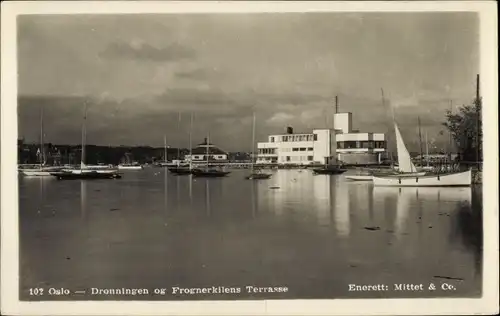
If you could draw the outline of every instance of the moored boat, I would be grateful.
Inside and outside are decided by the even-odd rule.
[[[169,172],[170,172],[176,175],[191,175],[193,172],[193,170],[202,171],[197,169],[193,169],[192,162],[191,158],[190,158],[190,159],[188,164],[181,164],[180,157],[180,149],[178,149],[178,159],[176,164],[174,165],[167,166]],[[191,119],[189,137],[189,143],[190,157],[191,157],[192,157],[192,140],[193,118],[193,114],[191,114]],[[179,124],[180,122],[180,114],[179,116]]]
[[[201,170],[188,167],[169,167],[168,170],[170,172],[177,175],[188,175],[192,174],[194,170],[197,170],[201,171]]]
[[[51,175],[55,177],[59,180],[82,180],[103,179],[120,179],[122,176],[118,172],[110,170],[63,170],[58,172],[52,172]]]
[[[256,172],[254,172],[249,175],[245,177],[246,179],[253,180],[261,180],[270,179],[272,175],[272,174]]]
[[[373,177],[373,175],[345,175],[345,178],[352,181],[372,181]]]
[[[463,172],[456,172],[450,173],[419,176],[401,176],[397,175],[377,176],[373,176],[373,182],[375,186],[413,186],[430,187],[453,186],[471,186],[472,182],[472,171],[470,170]]]
[[[42,167],[44,166],[37,168],[25,168],[19,169],[19,172],[23,175],[28,177],[49,176],[50,176],[52,171],[53,172],[60,171],[63,167],[52,166],[48,167]]]
[[[138,164],[120,164],[119,166],[118,164],[118,169],[121,170],[141,170],[145,168],[142,165]]]
[[[85,103],[84,116],[84,122],[82,126],[82,152],[81,159],[80,168],[71,168],[63,169],[59,171],[55,172],[51,172],[50,175],[54,176],[59,180],[73,180],[80,179],[84,180],[99,179],[118,179],[122,177],[118,172],[118,170],[110,166],[102,165],[85,165],[85,150],[86,126],[87,106]]]
[[[313,169],[313,173],[316,174],[322,174],[335,175],[342,174],[348,170],[337,167],[324,167],[322,168],[317,168]]]
[[[270,179],[272,175],[272,174],[262,172],[261,170],[256,170],[254,169],[255,159],[255,146],[254,148],[255,140],[255,122],[256,120],[255,113],[253,113],[252,140],[252,147],[250,173],[249,175],[245,177],[245,179],[250,180],[261,180]]]
[[[207,143],[206,152],[206,167],[203,169],[199,168],[191,170],[191,174],[195,177],[224,177],[231,173],[232,172],[210,168],[209,161],[209,145],[208,147],[209,141],[209,135],[207,136],[206,145]]]
[[[195,177],[224,177],[231,173],[232,172],[219,170],[213,169],[208,169],[204,170],[200,169],[192,169],[191,174]]]

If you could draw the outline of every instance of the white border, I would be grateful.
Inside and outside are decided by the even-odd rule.
[[[42,2],[2,2],[1,19],[1,206],[1,313],[9,315],[115,315],[128,314],[151,315],[258,315],[262,314],[271,315],[376,315],[397,314],[401,315],[448,314],[498,314],[498,156],[498,114],[497,7],[495,1],[371,2],[207,2],[168,2],[138,1],[134,2],[64,1]],[[20,14],[70,14],[173,13],[305,12],[321,12],[341,11],[345,12],[450,11],[474,11],[480,14],[481,89],[484,102],[484,150],[483,197],[484,247],[483,294],[482,299],[369,299],[233,301],[159,302],[19,302],[18,297],[18,221],[17,148],[17,93],[16,16]]]

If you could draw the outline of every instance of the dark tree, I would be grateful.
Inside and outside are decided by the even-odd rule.
[[[482,102],[482,98],[476,98],[471,105],[464,105],[459,108],[459,112],[455,114],[448,110],[446,113],[446,120],[443,124],[450,132],[457,148],[460,161],[469,162],[478,162],[482,161],[482,117],[481,119]]]

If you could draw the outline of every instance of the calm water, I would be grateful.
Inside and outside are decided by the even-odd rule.
[[[20,298],[24,300],[113,299],[156,300],[192,299],[301,298],[481,296],[482,241],[481,188],[374,188],[371,183],[347,181],[341,176],[313,175],[308,170],[276,170],[271,180],[255,181],[243,180],[247,171],[235,170],[226,178],[193,180],[188,176],[174,176],[160,168],[149,168],[141,171],[128,171],[121,180],[59,181],[49,178],[20,178],[20,230],[21,234],[20,281]],[[156,295],[136,296],[88,295],[91,288],[147,288],[151,294],[154,288],[167,288],[169,292],[174,285],[184,288],[219,286],[244,288],[242,294]],[[247,285],[288,287],[288,293],[248,294],[244,289]],[[349,284],[365,285],[388,284],[390,291],[349,292]],[[87,293],[68,296],[45,296],[50,287],[83,290]],[[393,291],[393,284],[423,283],[426,291]],[[29,294],[29,288],[44,288],[44,296],[34,296]],[[457,290],[445,291],[440,289],[442,282],[454,286]],[[435,292],[426,290],[431,281],[438,287]]]

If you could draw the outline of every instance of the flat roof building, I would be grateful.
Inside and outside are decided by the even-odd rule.
[[[345,164],[363,165],[374,164],[379,164],[386,151],[386,139],[384,133],[364,133],[352,129],[352,113],[348,112],[346,113],[336,113],[334,116],[334,129],[322,128],[324,129],[313,129],[311,133],[294,133],[292,127],[287,127],[285,134],[270,135],[267,142],[261,142],[257,143],[258,152],[257,159],[257,163],[298,164],[304,165],[311,164],[327,164],[335,161]]]

